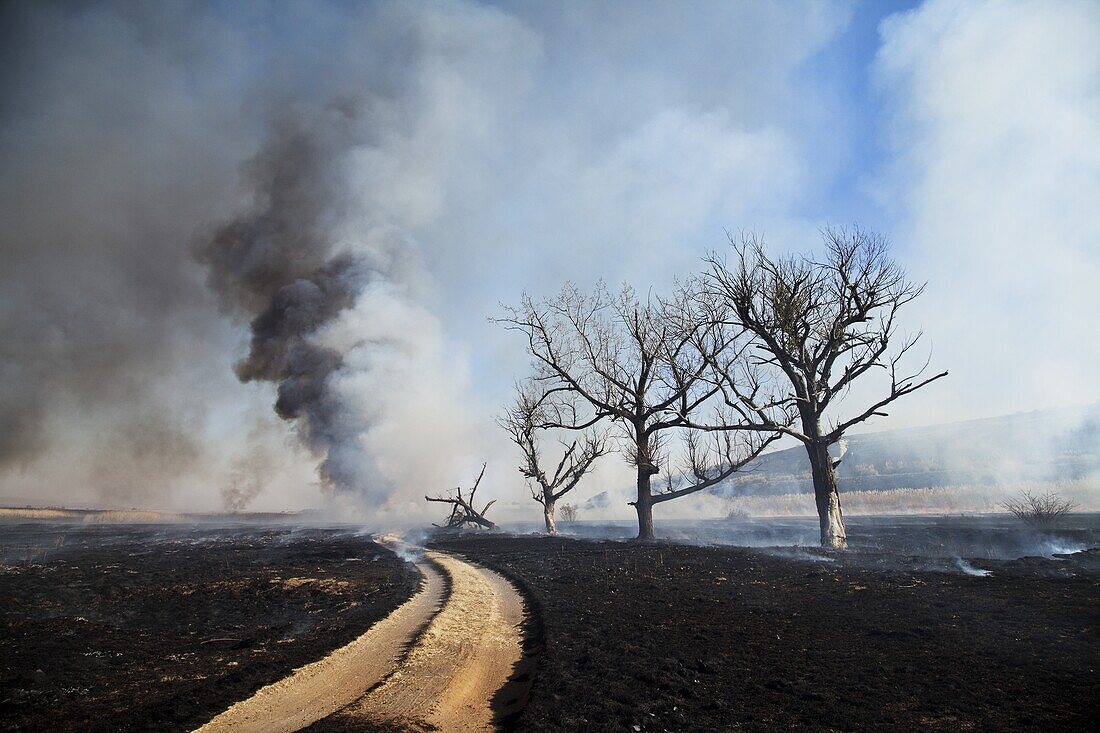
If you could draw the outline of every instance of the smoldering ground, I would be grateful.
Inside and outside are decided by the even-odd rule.
[[[846,516],[852,532],[848,552],[839,554],[820,550],[815,516],[691,520],[675,517],[655,522],[656,538],[662,543],[720,547],[759,548],[778,557],[809,562],[844,562],[853,566],[892,570],[912,568],[952,573],[967,572],[959,560],[1014,560],[1027,557],[1051,560],[1100,547],[1100,513],[1081,513],[1070,516],[1056,527],[1040,531],[1028,526],[1011,515],[946,516]],[[629,520],[612,521],[591,519],[562,524],[558,531],[565,537],[592,541],[605,540],[629,541],[637,531]],[[506,522],[503,529],[520,534],[541,534],[538,522]]]
[[[756,730],[825,729],[882,730],[914,728],[946,731],[987,726],[997,730],[1080,729],[1097,715],[1094,678],[1088,673],[1097,659],[1091,639],[1098,578],[1096,552],[1070,560],[973,561],[976,567],[993,569],[985,578],[967,575],[960,568],[858,565],[859,553],[839,554],[836,562],[780,557],[752,549],[610,542],[580,542],[564,538],[482,536],[440,542],[438,547],[460,552],[520,579],[538,607],[545,640],[545,656],[520,727],[535,731],[586,729],[706,731],[743,727]]]
[[[271,526],[119,526],[25,523],[4,526],[0,539],[0,590],[6,600],[0,613],[9,632],[2,638],[3,730],[103,731],[194,730],[237,700],[344,645],[409,598],[417,590],[417,572],[368,538],[342,531]]]

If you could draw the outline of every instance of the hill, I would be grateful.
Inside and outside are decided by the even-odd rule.
[[[1100,474],[1100,404],[1085,408],[1035,411],[954,423],[852,435],[843,441],[843,457],[837,470],[843,491],[854,491],[944,487],[961,485],[992,486],[1010,483],[1072,481]],[[723,484],[714,493],[721,496],[772,495],[812,492],[812,484],[805,452],[801,445],[761,456],[748,471]]]

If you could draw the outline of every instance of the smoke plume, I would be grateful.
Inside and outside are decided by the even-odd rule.
[[[263,491],[266,483],[270,480],[272,457],[262,446],[254,446],[249,452],[235,461],[228,483],[221,491],[224,510],[235,512],[245,511]]]
[[[1097,399],[1090,317],[1096,310],[1096,130],[1094,113],[1096,11],[1079,3],[979,3],[963,14],[944,1],[898,16],[878,38],[852,43],[890,9],[819,2],[654,4],[637,13],[613,3],[440,0],[400,2],[219,3],[38,0],[0,3],[0,497],[38,503],[117,503],[172,509],[213,509],[223,504],[274,510],[354,505],[400,517],[424,516],[423,495],[460,484],[486,460],[485,491],[524,517],[532,510],[507,442],[490,420],[528,363],[517,340],[486,320],[499,304],[597,278],[657,287],[693,270],[728,228],[758,228],[774,245],[801,251],[825,222],[859,220],[895,235],[900,258],[930,289],[906,324],[925,327],[952,379],[941,391],[901,406],[883,427],[926,424]],[[609,491],[611,511],[628,514],[629,468],[610,459],[592,477],[592,494]],[[903,127],[894,152],[882,148],[893,127],[867,113],[869,64]],[[894,191],[881,206],[860,191]]]
[[[395,437],[408,442],[430,433],[421,424],[435,414],[464,430],[467,437],[444,439],[431,446],[416,442],[418,451],[431,450],[436,472],[454,470],[473,440],[462,416],[464,387],[445,366],[438,323],[420,304],[426,278],[415,243],[399,228],[399,216],[377,194],[367,162],[387,155],[376,141],[388,131],[371,109],[372,101],[341,99],[317,110],[299,105],[279,117],[262,149],[242,168],[248,203],[241,214],[220,225],[195,251],[209,273],[208,282],[227,312],[249,320],[250,352],[234,366],[241,382],[268,382],[276,385],[275,413],[293,425],[296,437],[318,460],[318,473],[324,488],[369,506],[374,514],[408,490],[419,475],[430,485],[445,478],[393,463]],[[444,388],[431,396],[431,405],[418,403],[424,389]]]
[[[366,427],[365,417],[353,412],[333,389],[332,378],[346,366],[341,352],[318,342],[318,335],[342,312],[352,307],[373,273],[367,258],[335,242],[338,214],[346,205],[346,182],[341,179],[341,162],[355,143],[360,117],[360,107],[346,103],[315,111],[304,111],[279,121],[266,145],[243,169],[252,202],[245,212],[217,228],[212,237],[198,248],[197,258],[209,268],[209,283],[227,310],[249,317],[252,339],[248,354],[234,369],[241,382],[264,381],[277,385],[276,413],[294,424],[298,438],[320,461],[319,473],[325,484],[338,490],[354,490],[364,480],[359,468],[366,464],[360,439]]]

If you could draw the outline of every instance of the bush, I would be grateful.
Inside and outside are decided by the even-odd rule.
[[[1011,499],[1003,503],[1003,507],[1029,526],[1038,530],[1049,530],[1058,526],[1066,516],[1078,506],[1073,502],[1062,498],[1053,492],[1048,492],[1044,494],[1033,494],[1025,490],[1019,497]]]
[[[571,524],[576,521],[578,512],[576,508],[570,504],[563,504],[558,511],[559,516],[562,522],[569,524]]]
[[[739,503],[731,503],[726,517],[727,520],[748,520],[751,516],[748,510]]]

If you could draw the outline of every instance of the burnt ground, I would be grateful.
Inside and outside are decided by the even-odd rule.
[[[419,582],[416,571],[370,539],[341,530],[237,527],[213,528],[53,525],[29,523],[0,526],[0,730],[43,731],[167,731],[192,729],[251,692],[346,644],[413,594]]]
[[[483,537],[442,541],[438,545],[502,571],[520,585],[538,612],[537,634],[544,647],[528,706],[516,729],[530,731],[887,730],[1018,731],[1093,730],[1100,717],[1100,560],[1095,550],[1066,559],[973,560],[973,566],[993,572],[989,577],[967,576],[951,558],[934,560],[861,552],[827,555],[819,551],[746,549],[522,537]]]

